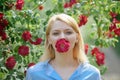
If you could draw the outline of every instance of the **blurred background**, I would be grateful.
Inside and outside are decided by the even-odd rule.
[[[48,19],[53,15],[59,13],[64,13],[68,14],[73,17],[77,21],[82,33],[85,43],[89,45],[88,54],[88,59],[89,57],[91,63],[99,69],[100,69],[102,76],[104,80],[120,80],[120,68],[119,70],[120,64],[120,14],[120,0],[0,0],[0,80],[25,80],[26,70],[31,66],[32,66],[38,62],[40,57],[44,52],[45,31],[47,24]],[[99,48],[100,52],[98,51],[99,55],[96,59],[95,56],[91,55],[91,50],[96,47]],[[97,64],[97,59],[99,59],[101,64]],[[105,59],[105,63],[104,65],[104,60]],[[104,58],[104,54],[105,54],[105,58]],[[107,66],[107,71],[106,69]]]
[[[103,80],[120,80],[120,68],[119,70],[120,66],[120,37],[118,37],[119,42],[115,44],[115,47],[111,47],[113,46],[106,48],[100,48],[100,52],[101,50],[105,55],[105,65],[107,68],[107,70],[104,75],[102,75]],[[90,18],[88,19],[90,19],[86,25],[87,26],[83,26],[82,25],[81,30],[85,43],[89,44],[93,44],[94,42],[90,37],[90,35],[89,35],[92,31],[92,30],[89,26],[92,22],[93,24],[93,20]],[[87,32],[86,30],[87,27]]]

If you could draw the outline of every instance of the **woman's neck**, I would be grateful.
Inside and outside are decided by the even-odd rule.
[[[57,65],[55,66],[64,67],[73,66],[78,65],[77,59],[76,61],[73,57],[73,53],[71,52],[68,53],[56,53],[55,57],[56,58],[52,60],[53,64]]]

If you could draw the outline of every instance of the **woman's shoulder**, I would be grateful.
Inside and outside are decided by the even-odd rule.
[[[100,72],[98,68],[92,65],[88,62],[83,62],[85,63],[82,63],[80,68],[82,72],[84,72],[95,73],[100,74]]]
[[[77,74],[78,74],[80,79],[80,77],[83,78],[83,80],[101,80],[101,77],[100,72],[96,67],[92,65],[88,62],[84,62],[86,63],[81,63],[77,71],[78,71]],[[78,78],[78,80],[79,80],[79,79]]]
[[[45,62],[39,62],[34,65],[30,67],[29,67],[27,71],[31,72],[40,71],[44,70],[46,67],[48,63],[48,61],[43,61]]]

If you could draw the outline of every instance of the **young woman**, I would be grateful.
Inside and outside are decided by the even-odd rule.
[[[31,67],[27,70],[26,80],[101,80],[101,78],[99,70],[93,66],[88,63],[86,56],[84,52],[84,46],[83,39],[80,32],[77,22],[71,17],[69,15],[63,14],[59,14],[51,17],[48,23],[48,25],[46,29],[46,39],[45,48],[46,54],[45,52],[41,58],[41,61],[35,65]]]

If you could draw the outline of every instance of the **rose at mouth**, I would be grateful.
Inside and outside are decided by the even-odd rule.
[[[70,46],[69,40],[68,42],[67,40],[63,38],[64,39],[60,39],[57,41],[55,46],[58,52],[63,53],[68,51]]]

